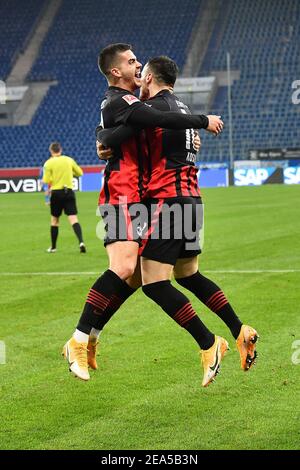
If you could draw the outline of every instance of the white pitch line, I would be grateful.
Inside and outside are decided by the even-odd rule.
[[[102,272],[0,272],[0,276],[71,276],[98,275],[98,276],[102,274]],[[277,269],[273,270],[207,270],[201,271],[205,273],[224,274],[255,274],[274,273],[278,273],[282,274],[289,273],[300,273],[300,269]]]
[[[96,275],[103,274],[100,272],[14,272],[0,272],[0,276],[51,276],[64,276],[83,275]]]

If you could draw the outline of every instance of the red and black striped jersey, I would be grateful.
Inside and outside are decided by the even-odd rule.
[[[195,164],[196,160],[196,151],[193,146],[194,136],[194,129],[175,130],[157,127],[156,128],[146,128],[146,136],[149,149],[148,166],[149,179],[147,184],[146,197],[159,198],[166,198],[180,196],[189,196],[200,197],[200,192],[197,175],[198,169]],[[156,109],[162,111],[171,111],[186,114],[191,114],[189,108],[183,103],[171,92],[165,89],[147,101],[147,104]]]
[[[196,186],[195,152],[193,148],[193,139],[194,133],[192,129],[207,128],[209,122],[206,115],[191,115],[187,107],[168,91],[159,93],[147,103],[143,103],[131,93],[118,87],[109,87],[101,107],[101,122],[96,131],[97,139],[107,146],[113,146],[115,156],[107,162],[104,178],[104,186],[100,194],[99,203],[119,204],[126,197],[128,203],[140,201],[145,195],[145,182],[150,181],[153,190],[158,191],[157,184],[165,189],[160,197],[172,197],[178,195],[199,196],[199,191]],[[146,145],[145,131],[141,131],[139,138],[134,135],[138,130],[151,128],[148,132],[148,145]],[[165,173],[162,181],[156,171],[160,166]],[[146,152],[150,147],[152,158]],[[152,173],[151,180],[148,173],[149,169]],[[178,130],[179,134],[169,129]],[[159,178],[161,183],[155,183]],[[153,158],[154,165],[150,164]]]
[[[118,204],[126,198],[127,203],[139,202],[144,195],[147,176],[147,168],[144,166],[146,159],[147,146],[142,132],[139,136],[132,136],[118,146],[114,148],[114,157],[108,160],[106,166],[104,173],[104,184],[99,196],[99,204],[109,203],[112,204]],[[125,124],[131,113],[139,107],[146,106],[135,95],[126,90],[116,87],[109,87],[103,100],[101,106],[101,123],[102,128],[112,128],[120,124]]]

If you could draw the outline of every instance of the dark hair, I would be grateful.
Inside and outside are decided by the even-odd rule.
[[[62,148],[59,142],[52,142],[50,145],[49,150],[50,152],[57,153],[61,152]]]
[[[179,71],[177,64],[170,58],[166,56],[155,57],[150,59],[147,63],[153,74],[157,82],[172,86],[175,84]]]
[[[132,50],[132,46],[128,44],[122,43],[117,43],[113,44],[110,44],[100,51],[98,58],[98,66],[101,73],[107,77],[110,73],[110,69],[111,69],[117,55],[128,50]]]

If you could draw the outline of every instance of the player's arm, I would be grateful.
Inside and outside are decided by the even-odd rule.
[[[96,130],[96,135],[97,141],[102,143],[105,147],[120,146],[123,142],[137,134],[137,130],[131,126],[123,125],[112,128],[103,129],[101,126],[98,126]]]
[[[102,143],[104,147],[108,148],[115,146],[119,146],[125,141],[136,134],[136,129],[131,126],[121,125],[114,128],[110,128],[104,129],[99,125],[96,130],[96,135],[97,141]],[[195,132],[195,137],[194,142],[195,146],[195,150],[199,151],[201,144],[199,135],[197,131],[193,131]]]
[[[72,159],[72,167],[73,175],[78,177],[83,175],[83,171],[80,166],[76,163],[74,159]]]
[[[114,106],[115,124],[123,124],[130,125],[139,129],[151,127],[158,127],[179,130],[190,128],[198,129],[203,128],[210,132],[217,134],[223,130],[223,123],[219,116],[212,115],[208,116],[202,115],[194,115],[186,114],[170,111],[164,111],[158,110],[142,102],[137,98],[132,95],[125,95],[119,100],[117,100]]]
[[[174,112],[162,112],[152,108],[144,104],[144,106],[134,107],[124,123],[140,128],[149,127],[159,127],[177,130],[192,128],[198,129],[203,128],[217,135],[222,131],[224,123],[220,118],[220,116],[212,115],[207,116],[205,115],[191,115]]]
[[[188,115],[170,111],[164,112],[159,111],[145,104],[132,110],[124,124],[128,124],[134,127],[144,128],[147,127],[158,127],[179,130],[189,128],[194,128],[198,129],[202,128],[207,129],[209,125],[208,117],[204,115]]]

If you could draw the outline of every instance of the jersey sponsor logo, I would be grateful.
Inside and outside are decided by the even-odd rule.
[[[284,183],[287,184],[300,184],[300,167],[289,167],[284,169]]]
[[[122,97],[127,103],[127,104],[131,105],[136,102],[137,102],[141,101],[136,97],[133,95],[125,95]]]

